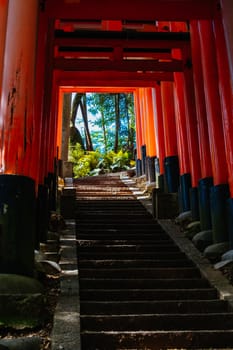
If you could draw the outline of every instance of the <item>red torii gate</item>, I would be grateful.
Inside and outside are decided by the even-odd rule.
[[[158,157],[160,162],[160,175],[165,177],[169,191],[176,191],[181,187],[183,210],[192,210],[195,215],[200,214],[202,229],[213,227],[213,243],[225,241],[233,238],[233,191],[232,162],[233,146],[232,142],[233,70],[232,56],[233,48],[232,0],[221,0],[220,5],[214,0],[166,1],[145,0],[142,5],[140,0],[119,0],[110,4],[108,0],[91,0],[83,1],[49,0],[45,1],[29,0],[20,3],[12,0],[0,0],[0,115],[1,129],[0,144],[1,174],[14,174],[34,179],[38,201],[41,191],[47,188],[54,176],[54,166],[58,153],[57,148],[60,144],[61,116],[61,90],[74,86],[85,89],[109,89],[125,91],[130,88],[134,92],[137,130],[137,156],[139,165],[142,160],[141,147],[151,157]],[[208,206],[210,186],[212,206]],[[81,25],[85,29],[76,33]],[[191,36],[187,30],[187,21]],[[198,212],[197,203],[201,206]],[[131,34],[132,26],[135,32]]]

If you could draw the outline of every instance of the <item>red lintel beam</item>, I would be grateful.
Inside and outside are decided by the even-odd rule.
[[[169,62],[160,62],[156,60],[128,60],[114,61],[102,59],[67,59],[59,57],[54,59],[54,69],[57,69],[69,71],[99,71],[106,70],[121,71],[130,72],[141,71],[145,72],[146,71],[150,72],[155,71],[164,72],[181,72],[183,69],[183,64],[181,60],[172,60]]]
[[[76,71],[59,71],[57,84],[61,86],[65,86],[69,85],[76,86],[119,86],[142,87],[154,87],[155,82],[162,81],[173,81],[173,72],[157,72],[153,73],[133,72],[125,72],[103,71],[82,72]]]
[[[77,51],[69,50],[69,48],[68,48],[64,50],[58,50],[56,53],[56,57],[60,57],[71,58],[69,57],[76,58],[83,58],[90,57],[88,58],[97,57],[105,57],[110,59],[114,59],[114,52],[109,52],[95,51],[91,52],[83,50],[84,51]],[[139,52],[123,52],[123,57],[131,58],[135,58],[135,59],[139,57],[141,58],[166,59],[171,59],[171,54],[169,53],[163,53],[146,52],[146,53],[138,51]]]
[[[146,88],[150,87],[153,88],[155,84],[155,81],[147,81],[133,80],[127,81],[121,80],[119,79],[113,82],[110,82],[106,80],[100,80],[102,79],[98,80],[92,80],[94,81],[86,80],[82,80],[76,81],[78,80],[72,80],[68,81],[66,80],[62,80],[59,82],[61,86],[66,86],[70,85],[75,86],[90,86],[90,85],[94,87],[113,87],[138,88]],[[170,80],[162,80],[165,81],[172,81]]]
[[[72,19],[89,20],[87,19],[98,20],[119,20],[123,19],[132,20],[158,20],[167,21],[171,20],[180,21],[185,21],[189,19],[208,19],[213,18],[216,6],[216,2],[213,0],[175,0],[177,1],[171,0],[119,0],[115,1],[103,0],[87,0],[83,1],[77,0],[51,0],[46,2],[45,8],[49,16],[55,18],[65,19],[67,18]]]
[[[177,36],[177,38],[171,38],[168,40],[161,38],[155,38],[140,40],[136,38],[127,38],[123,39],[119,38],[97,38],[67,37],[55,37],[54,41],[54,45],[60,47],[66,47],[101,48],[109,48],[118,47],[126,49],[165,49],[182,48],[190,44],[189,40],[179,40]]]

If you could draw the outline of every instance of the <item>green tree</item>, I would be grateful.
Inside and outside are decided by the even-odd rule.
[[[75,123],[76,119],[79,106],[80,108],[83,120],[84,128],[85,132],[86,148],[89,151],[93,151],[93,147],[90,130],[89,129],[88,119],[86,103],[86,94],[84,93],[76,93],[73,100],[72,109],[72,113],[71,117],[72,127],[76,129],[77,129],[77,133],[80,140],[80,135],[81,135]],[[83,146],[84,145],[83,141],[81,142],[77,141]]]

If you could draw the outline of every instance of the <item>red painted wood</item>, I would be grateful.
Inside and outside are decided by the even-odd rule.
[[[147,151],[147,155],[151,157],[155,157],[157,155],[156,150],[156,139],[154,121],[154,112],[152,96],[152,88],[148,88],[143,90],[145,90],[146,115],[146,126],[147,130],[146,134],[147,136],[146,141]]]
[[[211,161],[209,140],[207,120],[205,99],[203,79],[203,75],[201,59],[200,51],[201,51],[199,38],[198,31],[198,25],[197,21],[190,21],[191,42],[192,56],[194,85],[196,105],[197,125],[198,130],[199,150],[200,158],[201,178],[212,177],[212,166]]]
[[[3,92],[1,98],[1,113],[3,120],[3,129],[4,142],[3,146],[4,158],[4,171],[7,173],[15,173],[25,175],[33,175],[35,178],[35,171],[32,167],[30,161],[33,156],[33,146],[35,134],[34,123],[35,63],[37,16],[38,4],[36,0],[27,0],[22,3],[10,1],[8,9],[7,31],[5,48],[4,67],[2,85]]]
[[[162,102],[161,97],[161,90],[160,85],[156,84],[155,87],[152,92],[153,92],[153,99],[155,114],[155,120],[154,118],[155,125],[155,129],[157,146],[157,155],[159,159],[160,169],[160,174],[163,175],[164,173],[164,168],[165,148],[165,144],[164,139],[165,139],[164,135],[163,118]]]
[[[172,60],[169,62],[162,62],[155,60],[125,60],[113,61],[106,59],[105,60],[101,59],[67,59],[59,57],[54,59],[54,69],[58,69],[68,71],[103,71],[101,70],[118,71],[134,72],[141,71],[163,71],[167,72],[182,71],[183,69],[182,61],[178,60]]]
[[[95,0],[75,1],[69,2],[65,0],[51,0],[46,3],[46,7],[49,15],[55,18],[85,19],[100,20],[118,20],[122,19],[135,20],[154,20],[171,21],[169,20],[184,21],[191,19],[199,19],[212,18],[215,11],[215,1],[211,0],[191,0],[187,1],[179,0],[174,1],[172,0],[144,0],[143,2],[140,0],[120,0],[116,1],[102,0]]]
[[[179,159],[180,175],[190,173],[189,155],[188,148],[187,134],[186,125],[186,116],[184,96],[184,84],[183,77],[182,73],[174,73],[174,88],[175,102],[176,120],[177,142],[177,147]]]
[[[228,179],[226,159],[224,144],[223,128],[222,123],[220,100],[218,85],[218,79],[219,79],[217,67],[215,45],[212,25],[211,21],[199,21],[198,23],[201,51],[203,73],[207,115],[210,149],[212,167],[213,173],[214,185],[223,184],[227,183]]]
[[[175,117],[174,98],[173,83],[167,82],[161,82],[161,95],[162,99],[163,119],[164,131],[165,151],[165,155],[166,157],[173,156],[177,155],[177,145],[176,128]]]
[[[233,4],[232,0],[222,0],[220,1],[221,7],[221,11],[223,24],[224,28],[224,32],[226,43],[228,59],[230,67],[231,86],[231,90],[232,98],[233,100],[233,58],[232,60],[233,54],[233,20],[232,22],[233,14]]]
[[[185,102],[186,126],[188,147],[190,168],[191,174],[192,187],[198,187],[198,182],[201,177],[199,148],[198,139],[197,120],[196,109],[194,88],[193,77],[193,72],[190,67],[186,67],[182,73],[183,77],[183,82]],[[190,53],[183,52],[184,61],[187,61],[186,57],[191,59]]]
[[[227,165],[228,167],[228,180],[230,188],[231,196],[233,198],[233,136],[233,101],[231,91],[230,72],[226,46],[223,28],[221,18],[214,20],[214,30],[216,46],[216,55],[218,67],[219,84],[220,100],[221,105],[223,126],[225,145]]]
[[[148,87],[153,86],[156,81],[173,81],[173,72],[124,72],[104,71],[98,72],[94,71],[90,72],[69,72],[59,71],[57,78],[57,83],[61,86],[82,86],[91,88],[92,87],[126,87]]]
[[[137,159],[141,159],[141,146],[143,145],[142,140],[142,131],[141,118],[140,99],[139,93],[139,89],[137,89],[134,94],[134,102],[135,112],[136,130],[136,143],[137,155]]]

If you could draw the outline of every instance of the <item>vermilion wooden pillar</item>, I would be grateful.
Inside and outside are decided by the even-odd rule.
[[[216,243],[229,240],[228,239],[226,208],[226,201],[229,196],[227,165],[225,151],[221,109],[218,82],[219,77],[218,74],[214,37],[212,25],[212,21],[199,21],[198,25],[201,48],[202,65],[203,71],[206,104],[208,127],[210,147],[214,185],[211,189],[211,214],[213,230],[213,242]]]
[[[51,19],[49,19],[47,30],[46,41],[46,52],[45,63],[46,61],[45,67],[44,90],[44,94],[43,117],[43,146],[42,163],[44,166],[44,172],[45,176],[53,173],[54,149],[50,148],[52,144],[53,140],[52,139],[52,135],[54,131],[52,121],[53,116],[51,112],[52,106],[52,94],[54,93],[53,88],[54,87],[53,80],[54,75],[53,74],[53,39],[54,35],[55,21]]]
[[[164,170],[165,150],[164,133],[163,118],[163,114],[161,96],[161,89],[160,84],[156,84],[152,91],[153,95],[153,100],[155,115],[154,121],[155,125],[156,141],[157,155],[159,159],[159,176],[158,180],[160,189],[164,190]]]
[[[190,24],[191,46],[192,52],[193,72],[195,96],[196,106],[197,122],[198,138],[200,158],[200,166],[201,174],[198,186],[199,206],[199,210],[201,227],[202,231],[210,229],[212,225],[211,221],[210,202],[210,187],[213,185],[212,168],[210,153],[209,138],[207,121],[203,77],[202,65],[200,52],[201,52],[199,35],[198,32],[198,25],[197,21],[191,21]]]
[[[141,132],[142,137],[141,154],[142,170],[142,174],[145,174],[146,172],[146,157],[147,155],[146,140],[147,137],[146,132],[146,108],[145,92],[144,88],[139,88],[139,104],[140,110],[141,124],[141,128],[142,134]]]
[[[141,156],[142,138],[142,130],[141,117],[140,102],[139,89],[135,89],[137,90],[134,93],[134,99],[136,126],[136,148],[137,152],[136,159],[136,164],[137,176],[141,176],[142,174]]]
[[[216,47],[216,54],[218,67],[219,83],[220,100],[222,112],[222,116],[224,137],[225,144],[226,158],[228,170],[228,182],[230,190],[230,197],[231,197],[228,201],[228,209],[229,231],[231,245],[233,248],[233,136],[233,107],[232,98],[231,81],[230,72],[224,33],[221,16],[220,18],[215,19],[213,23],[214,27],[214,31]]]
[[[179,157],[180,175],[180,186],[181,208],[183,212],[190,210],[190,201],[189,190],[191,186],[191,177],[190,168],[188,143],[187,139],[186,122],[186,116],[184,96],[184,84],[183,77],[182,73],[174,73],[174,94],[175,100],[176,120],[177,142],[177,148]]]
[[[198,182],[201,176],[200,165],[200,159],[198,139],[197,122],[196,108],[195,101],[194,87],[193,76],[193,71],[189,64],[187,63],[191,61],[191,53],[189,48],[182,49],[182,55],[185,63],[187,62],[184,68],[183,76],[184,82],[185,105],[186,115],[186,125],[188,146],[190,167],[191,175],[191,184],[192,186],[190,190],[191,200],[191,207],[192,215],[194,219],[199,219],[198,198]]]
[[[63,106],[64,94],[61,89],[59,89],[58,94],[58,102],[57,125],[57,140],[58,154],[58,158],[61,159],[62,159],[62,126]]]
[[[177,192],[179,184],[179,163],[177,153],[177,138],[176,134],[175,113],[174,103],[173,82],[161,82],[161,94],[162,100],[163,120],[164,130],[165,152],[165,158],[164,162],[165,170],[165,178],[167,186],[168,192]]]
[[[7,21],[8,7],[8,0],[0,0],[0,171],[3,171],[3,161],[2,157],[3,153],[2,151],[3,147],[3,116],[1,112],[1,105],[2,85],[2,76],[4,68],[4,52],[5,48],[6,30]]]
[[[155,114],[154,112],[152,96],[152,90],[153,89],[149,88],[144,89],[144,91],[146,108],[145,112],[146,112],[145,118],[146,116],[146,137],[147,159],[147,175],[149,182],[155,182],[155,169],[156,147],[156,139],[154,123]]]
[[[2,81],[3,65],[4,53],[5,47],[6,29],[7,20],[8,8],[8,0],[0,0],[0,95],[1,97],[2,85]]]
[[[44,146],[46,142],[44,128],[45,128],[44,113],[44,96],[45,98],[44,90],[44,86],[46,81],[45,76],[46,54],[46,43],[48,31],[48,19],[46,14],[43,8],[40,8],[38,25],[37,48],[36,71],[36,86],[35,109],[35,126],[37,131],[36,136],[35,152],[37,155],[33,161],[37,161],[37,167],[38,171],[37,182],[42,187],[44,183],[44,179],[47,174],[45,172],[45,166],[44,161],[45,157],[44,152]],[[37,157],[39,160],[38,162]]]
[[[35,73],[38,6],[38,0],[27,0],[23,1],[9,0],[8,5],[8,11],[6,36],[4,54],[4,66],[2,77],[1,110],[3,137],[3,170],[5,174],[0,174],[0,208],[6,207],[6,211],[0,213],[1,229],[0,268],[1,273],[15,273],[33,276],[34,268],[35,228],[35,180],[36,175],[31,162],[34,155],[33,150],[35,133],[37,132],[34,127]]]
[[[154,113],[152,97],[152,89],[150,88],[146,88],[145,91],[146,112],[146,119],[147,123],[146,124],[147,130],[146,135],[147,133],[147,143],[146,141],[148,151],[148,155],[151,157],[155,157],[156,155],[156,142],[155,138],[154,119]]]
[[[223,20],[224,31],[225,35],[227,52],[228,56],[228,60],[230,68],[231,88],[231,99],[233,99],[233,59],[232,61],[233,53],[233,20],[232,22],[233,14],[233,2],[230,0],[220,0],[222,16],[223,16],[222,20]]]
[[[22,3],[17,1],[11,0],[8,7],[7,33],[6,37],[4,61],[4,68],[2,84],[1,109],[1,113],[3,120],[3,127],[4,143],[3,147],[4,155],[4,171],[7,173],[16,173],[26,175],[31,175],[31,160],[33,156],[33,143],[35,134],[34,123],[35,74],[35,60],[37,27],[38,3],[36,0],[30,1],[28,0]]]

